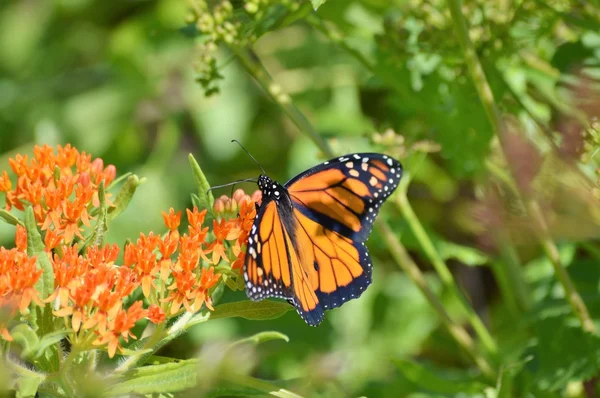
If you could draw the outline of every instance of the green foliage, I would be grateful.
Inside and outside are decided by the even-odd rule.
[[[532,355],[532,360],[527,365],[527,370],[532,373],[530,382],[541,391],[556,391],[564,388],[571,381],[585,381],[596,375],[600,367],[600,337],[584,331],[574,323],[563,317],[553,317],[538,320],[534,326],[536,341],[535,345],[526,351],[526,355]]]

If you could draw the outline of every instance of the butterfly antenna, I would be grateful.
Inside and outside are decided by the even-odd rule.
[[[238,180],[236,181],[220,185],[213,186],[208,189],[207,192],[212,190],[230,186],[235,185],[239,183],[248,182],[257,182],[257,179],[255,178],[248,178],[246,179]]]
[[[263,167],[260,164],[252,155],[238,140],[234,139],[230,142],[236,142],[250,157],[259,167],[262,171],[265,176],[267,174]]]

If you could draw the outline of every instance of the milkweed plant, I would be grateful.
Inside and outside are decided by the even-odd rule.
[[[198,360],[170,362],[164,358],[157,364],[153,354],[160,348],[193,326],[213,318],[241,316],[252,319],[273,318],[292,308],[284,303],[230,303],[215,307],[226,285],[235,290],[244,288],[239,274],[243,265],[246,241],[256,213],[256,203],[260,201],[260,190],[250,196],[239,189],[231,197],[223,196],[214,201],[202,173],[192,155],[190,161],[197,178],[199,194],[193,196],[195,205],[192,209],[163,211],[164,229],[140,234],[136,240],[115,244],[105,243],[105,234],[114,219],[124,211],[142,180],[134,174],[118,175],[116,168],[69,145],[54,148],[46,145],[33,147],[33,156],[18,155],[10,159],[11,172],[2,171],[0,181],[0,188],[5,198],[5,207],[0,213],[2,220],[14,225],[14,248],[0,247],[0,351],[5,387],[16,390],[19,396],[35,396],[36,392],[58,396],[113,395],[144,392],[144,386],[173,377],[169,391],[175,391],[196,386]],[[253,338],[257,340],[286,336],[264,333]],[[102,357],[120,360],[103,362]]]

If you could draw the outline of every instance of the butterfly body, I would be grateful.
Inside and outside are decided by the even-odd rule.
[[[289,301],[308,324],[314,326],[320,324],[324,317],[324,311],[338,307],[348,300],[359,297],[372,282],[372,264],[365,244],[380,206],[396,188],[402,175],[402,167],[399,162],[385,155],[373,153],[358,153],[344,156],[327,161],[304,172],[282,185],[262,174],[257,181],[263,199],[250,233],[244,268],[247,297],[256,301],[269,297],[283,298]]]

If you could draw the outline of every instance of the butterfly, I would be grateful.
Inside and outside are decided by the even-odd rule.
[[[289,301],[308,325],[317,326],[323,321],[325,311],[341,306],[347,301],[359,297],[372,282],[372,263],[365,243],[381,206],[397,187],[403,172],[401,163],[388,156],[376,153],[355,153],[329,160],[305,171],[282,185],[262,173],[256,182],[262,193],[262,200],[250,232],[244,266],[244,277],[247,296],[255,302],[269,297],[282,298]]]

